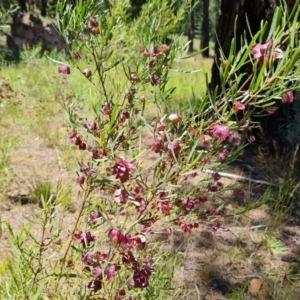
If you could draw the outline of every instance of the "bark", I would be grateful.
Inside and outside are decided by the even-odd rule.
[[[27,12],[27,9],[26,0],[19,0],[19,5],[21,9],[22,12]]]
[[[190,41],[189,48],[189,52],[193,52],[194,46],[195,28],[195,16],[194,9],[193,9],[190,14],[190,25],[188,33],[188,41]],[[191,5],[193,8],[194,6],[194,1],[192,0]]]
[[[201,32],[201,40],[200,49],[206,48],[207,46],[207,49],[202,53],[203,57],[209,57],[209,0],[203,0],[203,16]]]
[[[44,17],[46,17],[47,13],[47,0],[41,0],[41,10],[40,8],[41,12],[41,15]]]

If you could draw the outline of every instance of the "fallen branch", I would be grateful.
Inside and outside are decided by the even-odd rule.
[[[235,179],[242,182],[250,182],[254,183],[261,184],[278,187],[281,187],[281,185],[276,184],[266,181],[262,180],[258,180],[247,177],[234,174],[222,172],[218,172],[210,170],[205,170],[201,172],[203,172],[211,174],[217,173],[222,177],[230,178]]]

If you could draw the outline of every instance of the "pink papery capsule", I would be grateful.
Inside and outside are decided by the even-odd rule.
[[[181,117],[179,113],[172,113],[169,117],[168,119],[172,122],[173,125],[175,125],[180,122],[182,118]]]
[[[70,67],[67,65],[61,65],[60,67],[59,65],[58,72],[62,74],[67,74],[68,76],[71,72],[70,71]]]
[[[293,103],[294,99],[294,97],[293,92],[288,92],[282,95],[282,102],[285,103]]]
[[[82,72],[85,77],[88,78],[92,76],[92,72],[91,69],[86,69]]]

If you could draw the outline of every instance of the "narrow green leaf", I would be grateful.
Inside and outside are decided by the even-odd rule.
[[[207,47],[203,49],[202,49],[191,54],[187,56],[179,58],[182,59],[187,59],[193,57],[194,57],[200,54],[209,48]]]
[[[282,8],[279,6],[276,7],[276,8],[273,16],[271,25],[267,39],[268,40],[270,40],[274,34],[281,20],[282,14]]]

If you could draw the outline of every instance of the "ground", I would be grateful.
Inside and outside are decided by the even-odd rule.
[[[247,202],[241,202],[234,200],[230,193],[226,196],[225,205],[227,216],[222,219],[221,228],[215,232],[204,224],[190,234],[176,233],[167,238],[159,234],[155,235],[154,239],[162,242],[162,248],[180,256],[182,263],[176,270],[173,286],[186,284],[178,299],[204,299],[209,300],[220,299],[287,299],[300,297],[300,285],[298,279],[300,275],[300,232],[298,216],[292,216],[289,221],[285,220],[277,222],[273,219],[281,215],[272,213],[269,202],[251,210],[245,214],[242,213],[246,206],[258,201],[268,186],[268,184],[248,181],[249,170],[256,170],[257,180],[269,181],[271,177],[266,178],[266,172],[262,173],[264,166],[272,164],[271,158],[256,155],[256,159],[249,160],[245,163],[228,167],[224,172],[244,177],[243,181],[226,175],[221,179],[224,185],[240,183],[247,194]],[[0,204],[0,213],[2,225],[0,253],[7,253],[10,248],[8,241],[9,234],[5,225],[8,221],[17,231],[25,219],[34,219],[34,212],[41,209],[36,203],[31,203],[36,185],[49,181],[53,190],[59,182],[63,182],[65,189],[72,188],[70,200],[59,212],[63,217],[66,229],[76,216],[76,208],[81,204],[78,196],[79,186],[75,184],[76,176],[75,152],[68,140],[69,126],[63,122],[57,127],[56,120],[63,111],[59,108],[49,114],[42,100],[28,107],[25,103],[30,95],[25,89],[23,102],[14,104],[23,108],[18,112],[7,109],[1,120],[1,128],[7,128],[6,133],[13,128],[13,133],[22,138],[11,149],[10,168],[12,176],[10,184]],[[145,148],[149,149],[152,141],[146,137]],[[275,175],[276,181],[280,184],[281,174]],[[146,160],[152,161],[155,154],[151,154]],[[53,77],[54,84],[61,80]],[[43,114],[42,120],[34,116]],[[58,136],[50,135],[53,130]],[[7,104],[2,101],[2,109]],[[208,173],[201,176],[210,176]],[[32,224],[32,230],[36,229]],[[258,163],[259,158],[263,160]]]
[[[175,234],[167,239],[157,236],[158,240],[164,240],[164,248],[180,254],[183,264],[176,272],[175,283],[181,284],[185,283],[186,287],[178,299],[228,299],[229,295],[236,289],[248,291],[249,293],[241,294],[241,300],[246,294],[252,300],[251,295],[256,296],[260,299],[266,299],[263,293],[269,293],[278,285],[286,286],[293,281],[296,295],[300,296],[300,285],[293,280],[299,274],[298,259],[300,260],[300,231],[298,226],[282,225],[276,229],[276,236],[285,248],[283,253],[272,253],[272,248],[268,243],[268,232],[267,228],[270,223],[270,216],[267,205],[252,210],[244,216],[229,217],[223,220],[221,228],[216,232],[212,232],[210,228],[203,225],[189,234]],[[70,181],[75,180],[74,173],[66,170],[60,164],[58,154],[55,148],[47,146],[45,142],[38,138],[30,138],[22,147],[15,150],[12,159],[12,167],[16,175],[12,185],[8,192],[10,201],[1,204],[1,218],[4,225],[8,220],[14,228],[20,227],[25,216],[31,220],[33,210],[39,209],[36,204],[27,203],[22,205],[19,198],[30,198],[31,183],[40,178],[53,180],[53,184],[59,180]],[[71,207],[63,212],[65,216],[65,224],[73,220],[77,200],[74,193]],[[9,248],[7,241],[8,237],[8,230],[4,226],[1,238],[1,252],[5,253]],[[235,204],[228,201],[226,208],[228,214],[238,212],[234,208]],[[282,254],[289,255],[295,260],[292,262],[282,261]],[[223,177],[222,183],[231,184],[232,180]],[[261,279],[258,283],[253,280]],[[261,290],[261,281],[264,286]],[[271,299],[283,299],[275,297]]]

